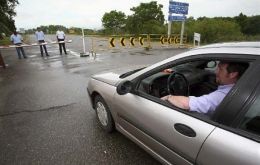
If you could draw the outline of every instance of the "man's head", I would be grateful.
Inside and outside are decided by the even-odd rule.
[[[17,35],[17,32],[15,31],[12,33],[15,35]]]
[[[40,30],[40,28],[38,26],[37,29],[38,33]]]
[[[236,62],[230,62],[223,61],[219,62],[216,72],[216,81],[219,85],[223,85],[232,84],[236,83],[237,81],[242,75],[248,67],[248,63]]]

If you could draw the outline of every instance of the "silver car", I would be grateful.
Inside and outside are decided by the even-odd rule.
[[[193,49],[189,51],[172,57],[148,67],[133,70],[123,73],[121,69],[114,72],[110,72],[92,76],[87,88],[93,108],[96,112],[98,121],[103,129],[107,132],[111,132],[115,129],[120,132],[140,146],[163,164],[208,164],[210,165],[229,164],[255,165],[260,164],[260,61],[260,42],[239,42],[237,43],[224,43],[205,46]],[[208,114],[194,113],[176,107],[160,98],[169,94],[191,96],[200,96],[216,90],[217,86],[215,79],[215,70],[218,62],[223,60],[244,62],[248,63],[249,67],[213,113]]]

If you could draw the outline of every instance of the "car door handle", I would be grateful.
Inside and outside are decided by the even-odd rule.
[[[175,125],[174,123],[174,127],[176,131],[186,136],[191,137],[196,137],[196,133],[193,129],[186,125],[180,123],[176,123]]]

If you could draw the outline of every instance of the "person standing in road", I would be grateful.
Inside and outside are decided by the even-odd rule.
[[[18,55],[18,58],[21,59],[21,52],[23,56],[25,58],[27,58],[24,51],[23,47],[21,46],[22,44],[23,39],[22,36],[15,31],[14,31],[10,38],[11,42],[16,46],[16,50]]]
[[[39,29],[41,28],[37,28],[37,31],[35,32],[36,38],[39,44],[40,44],[40,50],[42,58],[43,56],[43,48],[44,48],[46,56],[49,56],[48,51],[47,53],[47,49],[45,43],[45,39],[44,41],[45,37],[44,34],[42,30]]]
[[[64,43],[65,38],[65,34],[62,30],[58,30],[56,33],[57,41],[58,39],[59,45],[60,55],[62,55],[62,48],[63,46],[64,53],[67,54],[65,46],[65,41]]]

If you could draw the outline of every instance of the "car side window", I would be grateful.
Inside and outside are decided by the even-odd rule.
[[[160,98],[170,94],[174,95],[193,96],[200,96],[204,94],[207,94],[217,89],[217,85],[215,81],[215,71],[218,61],[200,60],[190,61],[176,65],[163,68],[159,70],[155,73],[147,77],[140,81],[140,84],[138,88],[139,91],[155,97]],[[176,76],[172,76],[170,75],[176,74]]]
[[[260,136],[260,94],[259,94],[252,105],[251,106],[247,112],[242,120],[242,121],[239,126],[239,128],[247,132],[253,133],[254,134]]]

